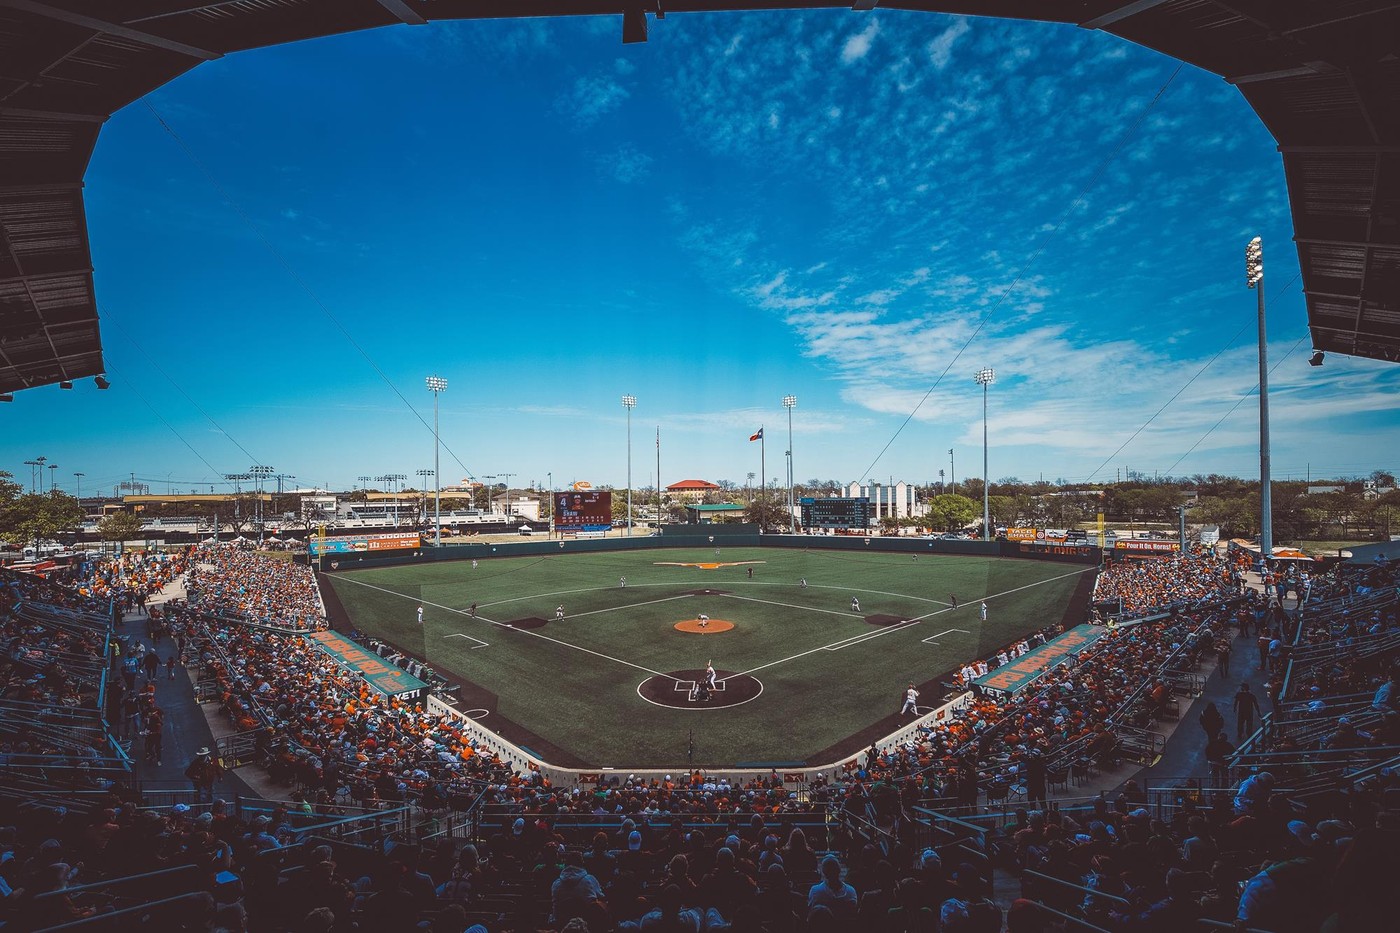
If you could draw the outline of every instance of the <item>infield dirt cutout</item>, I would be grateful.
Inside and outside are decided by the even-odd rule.
[[[710,709],[737,706],[757,698],[763,691],[763,684],[754,676],[716,669],[717,689],[709,692],[707,700],[694,699],[694,685],[706,675],[704,669],[688,669],[652,676],[638,684],[637,693],[645,700],[656,705],[679,709]]]
[[[675,623],[674,629],[680,632],[698,634],[709,634],[729,631],[735,627],[735,622],[719,619],[709,619],[707,625],[702,627],[699,619],[687,619]]]

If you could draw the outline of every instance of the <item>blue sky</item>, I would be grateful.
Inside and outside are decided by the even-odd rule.
[[[4,407],[0,466],[27,480],[26,459],[46,454],[66,488],[81,469],[85,489],[106,488],[130,475],[187,490],[262,461],[309,484],[349,487],[357,477],[432,467],[432,435],[376,371],[377,366],[431,424],[430,372],[449,379],[441,410],[444,479],[513,473],[512,481],[626,483],[626,422],[619,397],[633,393],[633,483],[652,482],[659,425],[663,478],[743,479],[760,465],[753,430],[767,425],[769,477],[784,475],[785,393],[799,396],[793,422],[797,477],[933,480],[956,447],[959,475],[980,473],[981,406],[972,372],[994,366],[990,421],[992,477],[1113,480],[1117,471],[1256,474],[1257,402],[1251,398],[1206,436],[1256,381],[1252,293],[1243,288],[1245,242],[1264,236],[1272,359],[1296,348],[1272,376],[1275,476],[1357,475],[1400,466],[1396,405],[1400,367],[1336,356],[1312,369],[1281,164],[1274,142],[1236,91],[1218,78],[1186,66],[1128,136],[1178,63],[1107,35],[1066,27],[888,11],[676,15],[652,24],[648,44],[621,46],[618,18],[485,22],[392,28],[238,54],[199,67],[149,98],[180,142],[138,101],[107,123],[87,176],[87,208],[112,389],[31,390]],[[1223,347],[1220,357],[1115,458],[1112,453]]]

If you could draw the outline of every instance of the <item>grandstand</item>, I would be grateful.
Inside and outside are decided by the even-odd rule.
[[[61,582],[8,574],[3,611],[12,685],[4,691],[5,809],[17,829],[7,883],[23,890],[12,915],[22,924],[122,929],[139,918],[173,929],[237,917],[251,929],[296,930],[317,910],[365,928],[408,928],[419,921],[500,929],[562,928],[572,915],[607,930],[656,911],[696,910],[759,929],[821,928],[816,903],[849,884],[856,895],[848,907],[835,894],[834,929],[881,929],[903,910],[969,929],[1030,929],[1186,929],[1235,920],[1266,931],[1314,930],[1329,913],[1377,909],[1367,897],[1306,902],[1267,885],[1260,864],[1286,865],[1321,891],[1358,846],[1380,858],[1394,824],[1400,717],[1393,694],[1399,638],[1396,565],[1340,565],[1308,583],[1309,600],[1264,598],[1261,580],[1239,584],[1230,562],[1206,552],[1111,565],[1099,574],[1098,589],[1135,593],[1142,602],[1079,654],[1007,696],[975,691],[827,773],[694,768],[661,773],[582,772],[543,766],[436,696],[406,700],[385,691],[306,639],[325,624],[315,615],[289,622],[235,597],[255,581],[271,596],[316,586],[308,570],[226,546],[205,547],[162,561],[79,565]],[[123,681],[114,653],[150,641],[157,654],[171,640],[188,659],[188,685],[208,716],[210,743],[223,770],[206,786],[160,784],[104,694]],[[1261,679],[1270,707],[1219,768],[1203,769],[1197,710],[1230,694],[1237,679]],[[1136,843],[1173,838],[1146,869],[1116,869]],[[1265,673],[1251,661],[1258,631],[1288,642]],[[172,704],[174,684],[160,667],[138,690]],[[1231,678],[1219,674],[1222,645],[1241,642]],[[388,657],[443,686],[412,656]],[[149,595],[190,594],[140,611]],[[832,859],[839,878],[822,880],[822,859]]]

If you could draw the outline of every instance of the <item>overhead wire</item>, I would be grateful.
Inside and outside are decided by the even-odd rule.
[[[219,476],[225,475],[217,469],[149,402],[131,380],[124,380],[123,385],[130,389],[133,393],[156,417],[173,434],[203,463],[209,468],[211,472]],[[105,372],[110,375],[118,375],[107,359],[104,364],[106,367]]]
[[[152,115],[205,177],[207,181],[234,211],[288,276],[364,359],[380,378],[414,415],[425,428],[433,433],[442,447],[468,476],[476,476],[445,442],[367,351],[339,320],[311,286],[293,267],[222,184],[155,107],[146,96],[140,99]]]
[[[1171,476],[1173,470],[1202,443],[1252,395],[1258,390],[1260,383],[1256,381],[1253,387],[1238,399],[1230,409],[1166,470],[1164,475]],[[1269,371],[1271,375],[1284,361],[1288,359],[1301,343],[1310,336],[1310,332],[1305,332],[1282,357],[1270,367]]]
[[[171,384],[182,397],[188,402],[223,435],[248,457],[251,465],[264,462],[252,454],[184,390],[182,386],[172,378],[132,335],[127,331],[118,318],[112,316],[110,309],[104,306],[100,310],[100,314],[105,320],[115,323],[127,341],[137,348],[148,364]]]
[[[1227,351],[1247,328],[1256,321],[1252,314],[1241,326],[1239,330],[1204,364],[1126,440],[1093,471],[1086,477],[1086,482],[1091,481],[1096,474],[1109,464],[1191,385],[1222,355]],[[1272,296],[1270,300],[1275,300],[1288,290],[1298,279],[1301,273],[1297,273],[1289,281]]]
[[[975,328],[922,397],[867,468],[858,475],[868,476],[908,425],[971,344],[979,335],[992,315],[998,311],[1029,272],[1056,237],[1070,216],[1084,203],[1089,193],[1098,183],[1115,159],[1134,137],[1141,125],[1183,69],[1185,63],[1179,63],[1146,106],[1142,109],[1115,146],[1100,163],[1086,184],[1041,239],[1037,247],[994,303],[982,313]]]

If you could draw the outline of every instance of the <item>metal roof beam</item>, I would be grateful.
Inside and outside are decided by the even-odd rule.
[[[404,0],[376,0],[380,5],[403,23],[410,25],[425,25],[427,20],[408,6]]]
[[[1311,62],[1301,66],[1297,67],[1237,76],[1225,76],[1226,82],[1235,85],[1248,84],[1293,77],[1308,77],[1335,71],[1333,67],[1324,62]]]
[[[109,115],[37,110],[4,106],[0,106],[0,117],[9,116],[26,117],[59,121],[88,122],[100,124],[105,123]]]
[[[1335,246],[1357,248],[1368,250],[1384,248],[1400,250],[1400,244],[1389,242],[1369,240],[1345,240],[1314,237],[1300,237],[1295,236],[1294,241],[1299,244],[1317,246]]]
[[[222,58],[222,53],[213,52],[120,25],[49,6],[36,0],[0,0],[0,7],[5,7],[92,30],[96,32],[120,37],[152,47],[207,61]]]
[[[1353,154],[1400,153],[1400,145],[1356,145],[1352,146],[1332,145],[1280,145],[1276,148],[1280,153]]]
[[[1078,24],[1083,28],[1090,29],[1100,29],[1136,15],[1140,13],[1163,4],[1167,0],[1134,0],[1091,19]]]

